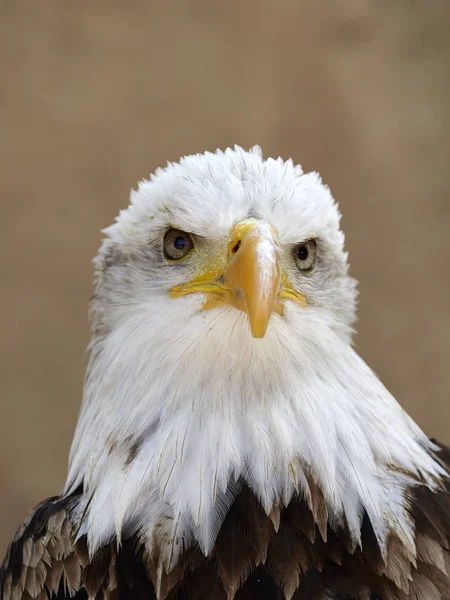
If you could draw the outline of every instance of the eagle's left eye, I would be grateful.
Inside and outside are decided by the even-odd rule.
[[[316,254],[316,244],[314,240],[309,240],[299,244],[294,248],[294,256],[297,265],[300,270],[305,271],[310,271],[314,267]]]
[[[189,233],[175,229],[169,229],[165,235],[163,246],[165,259],[177,261],[187,256],[194,246],[192,239]]]

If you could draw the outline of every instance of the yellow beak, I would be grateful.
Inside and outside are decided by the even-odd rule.
[[[281,290],[281,279],[279,259],[279,250],[274,231],[268,224],[254,219],[249,219],[234,226],[231,232],[226,263],[224,267],[209,270],[188,283],[173,287],[168,295],[177,298],[191,293],[200,292],[206,294],[206,300],[203,306],[204,310],[227,304],[247,313],[252,335],[257,338],[264,337],[272,312],[283,314],[282,298],[292,299],[305,306],[304,296],[285,286]]]
[[[280,286],[280,271],[278,253],[278,247],[274,239],[272,230],[267,224],[253,221],[247,221],[236,226],[231,237],[230,249],[231,254],[223,276],[223,284],[230,292],[229,303],[247,313],[252,335],[257,338],[264,337],[278,294]]]

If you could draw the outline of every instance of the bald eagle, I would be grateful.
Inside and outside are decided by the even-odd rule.
[[[12,540],[0,573],[2,600],[36,599],[149,600],[450,600],[450,484],[448,451],[427,437],[404,411],[352,347],[356,291],[348,267],[338,206],[317,173],[305,173],[290,160],[263,159],[259,147],[248,151],[238,148],[186,157],[161,169],[131,192],[131,203],[108,229],[95,262],[95,291],[91,304],[92,341],[81,410],[71,449],[67,482],[61,494],[38,505]]]

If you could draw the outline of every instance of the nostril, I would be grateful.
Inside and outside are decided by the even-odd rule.
[[[236,253],[239,249],[241,244],[241,240],[239,240],[232,249],[232,253]]]

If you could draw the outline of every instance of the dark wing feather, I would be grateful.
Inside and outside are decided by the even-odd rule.
[[[86,600],[90,597],[105,600],[114,599],[117,587],[115,546],[111,544],[102,548],[89,560],[85,536],[74,542],[75,533],[71,515],[82,494],[81,488],[77,493],[64,497],[53,497],[43,502],[32,511],[29,517],[16,533],[9,547],[4,561],[0,569],[0,600],[46,600],[50,598],[57,600]]]
[[[83,598],[75,593],[81,588],[81,566],[72,543],[72,526],[70,520],[70,512],[80,496],[76,494],[66,498],[54,497],[41,503],[31,514],[15,535],[9,547],[4,561],[0,569],[0,600],[16,600],[32,598],[46,600],[51,594],[58,599],[78,597]]]

